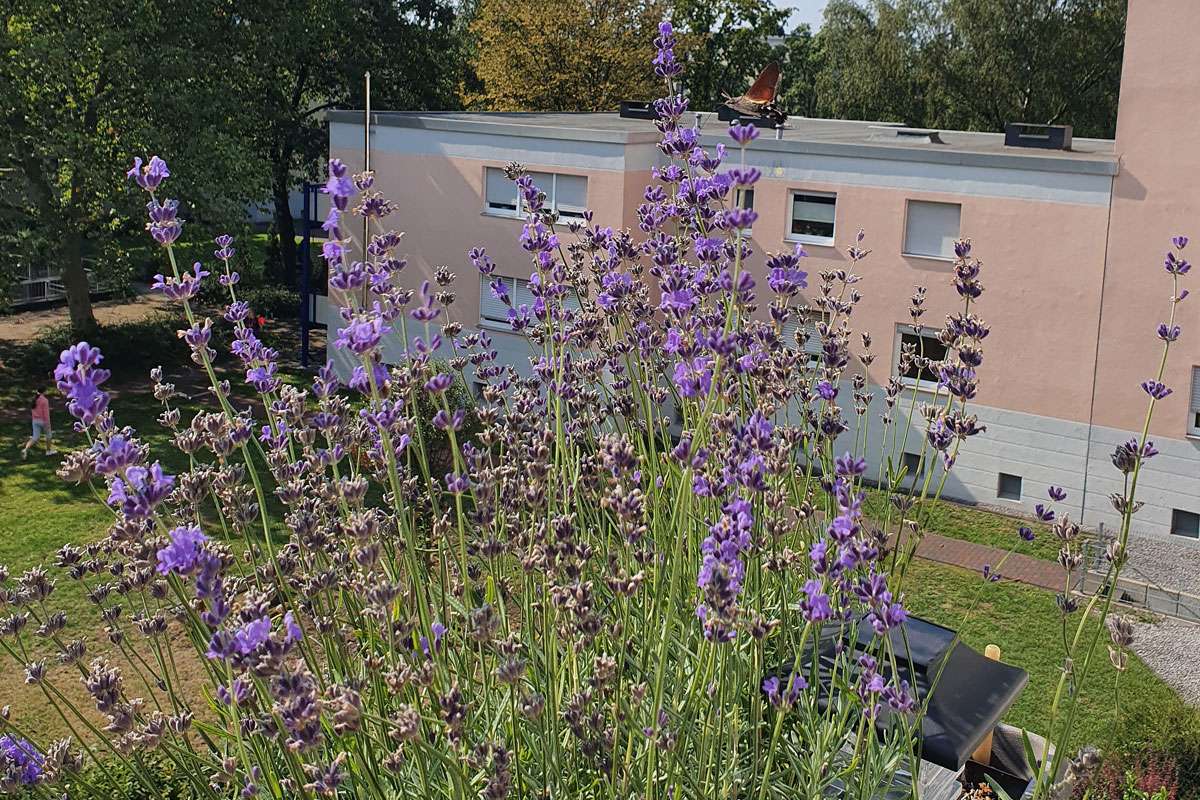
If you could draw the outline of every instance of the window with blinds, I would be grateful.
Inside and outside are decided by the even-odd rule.
[[[535,184],[546,196],[546,204],[557,212],[562,219],[582,218],[587,204],[587,177],[544,172],[529,172]],[[485,172],[485,213],[506,216],[519,216],[525,212],[523,201],[515,182],[508,180],[502,169],[488,167]]]
[[[791,194],[791,218],[788,238],[798,241],[829,245],[833,244],[836,212],[836,194],[794,191]]]
[[[904,254],[936,258],[954,258],[954,246],[960,234],[961,205],[957,204],[909,200],[907,204],[906,226]]]
[[[817,329],[817,324],[824,320],[824,315],[812,313],[802,315],[794,309],[788,320],[782,328],[782,339],[785,345],[791,348],[797,348],[796,335],[802,321],[807,337],[803,347],[810,357],[810,361],[816,361],[822,355],[822,342]]]
[[[513,215],[517,214],[518,193],[514,182],[509,181],[501,169],[487,167],[485,179],[485,211]]]
[[[530,280],[503,276],[481,276],[480,320],[499,324],[507,329],[509,325],[509,306],[496,297],[491,285],[494,279],[502,282],[508,294],[512,308],[518,308],[523,305],[533,308],[535,298],[530,288]],[[571,290],[562,300],[563,308],[573,311],[579,311],[581,307],[579,297]]]
[[[480,320],[501,323],[507,326],[508,322],[508,306],[495,296],[492,287],[492,281],[500,281],[504,286],[512,303],[517,306],[515,284],[515,279],[502,276],[481,276]]]
[[[1192,371],[1191,400],[1189,410],[1188,431],[1189,435],[1200,436],[1200,367],[1193,366]]]

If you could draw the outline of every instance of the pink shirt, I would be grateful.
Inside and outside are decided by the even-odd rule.
[[[43,395],[38,395],[32,410],[32,420],[49,424],[50,420],[50,412],[48,399]]]

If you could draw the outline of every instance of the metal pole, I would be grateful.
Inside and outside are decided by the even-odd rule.
[[[310,255],[312,210],[310,206],[310,188],[307,182],[302,182],[303,196],[303,237],[301,249],[300,335],[301,335],[300,364],[303,369],[307,369],[309,365],[310,293]]]
[[[364,171],[370,171],[370,129],[371,97],[370,72],[366,71],[364,77],[365,86],[363,155]],[[361,244],[363,262],[367,260],[367,247],[369,238],[368,218],[364,215],[363,220],[362,239]],[[361,302],[364,307],[367,302],[367,290],[365,286],[361,290]]]

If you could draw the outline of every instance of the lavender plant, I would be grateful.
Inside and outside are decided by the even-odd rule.
[[[731,201],[761,177],[743,157],[756,128],[731,127],[738,165],[724,144],[707,150],[684,118],[671,25],[661,25],[654,67],[668,91],[655,105],[665,165],[645,192],[637,233],[585,220],[562,227],[530,175],[511,164],[526,218],[520,241],[530,256],[532,305],[515,305],[500,279],[490,281],[514,331],[529,337],[531,374],[499,362],[490,335],[454,320],[454,273],[442,266],[415,289],[405,286],[400,234],[387,225],[396,207],[373,188],[373,176],[330,162],[324,255],[342,315],[335,344],[354,365],[342,375],[327,363],[304,390],[282,380],[276,353],[247,325],[230,236],[217,237],[212,268],[177,264],[178,202],[159,198],[170,171],[158,157],[128,173],[149,196],[147,229],[171,264],[154,286],[184,309],[192,360],[208,377],[215,403],[185,421],[173,384],[153,372],[161,419],[190,468],[171,476],[108,407],[102,354],[84,342],[64,351],[55,375],[88,446],[66,457],[60,475],[95,489],[114,517],[102,543],[60,550],[55,568],[83,587],[112,646],[93,656],[47,602],[56,584],[41,568],[4,583],[12,613],[0,622],[0,643],[74,734],[74,742],[39,743],[6,714],[0,786],[44,796],[111,796],[119,788],[83,764],[119,760],[152,792],[148,758],[173,763],[196,797],[526,798],[871,797],[911,790],[923,704],[901,676],[905,568],[914,555],[922,506],[938,496],[964,442],[984,429],[969,411],[988,327],[974,312],[983,289],[969,240],[955,246],[954,285],[963,303],[938,335],[949,353],[942,362],[905,347],[901,365],[938,374],[938,387],[920,407],[895,378],[883,390],[882,441],[868,442],[870,337],[853,337],[865,236],[847,250],[848,268],[821,270],[810,293],[802,249],[765,256],[765,292],[746,234],[756,215]],[[222,317],[255,403],[240,398],[217,372],[212,327],[193,302],[211,271],[230,296]],[[76,672],[97,713],[78,707],[35,653],[47,645]],[[873,477],[893,499],[882,521],[863,517],[868,446],[884,466]],[[920,475],[908,475],[894,457],[910,449],[908,418],[923,420]],[[1061,721],[1069,737],[1074,692],[1088,659],[1061,685]],[[474,408],[450,400],[467,380],[485,384]],[[390,334],[407,344],[397,363],[385,363],[379,347]],[[498,268],[482,248],[467,257],[484,277]],[[920,326],[926,290],[917,288],[909,312]],[[188,663],[204,675],[198,690],[181,678]],[[1143,448],[1130,457],[1130,506]]]

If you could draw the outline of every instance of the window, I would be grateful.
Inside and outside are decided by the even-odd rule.
[[[486,185],[485,190],[486,210],[490,212],[517,215],[518,194],[514,183],[508,180],[502,169],[486,168]]]
[[[801,313],[800,309],[792,309],[788,321],[783,325],[781,337],[784,344],[790,348],[797,348],[796,334],[802,322],[807,336],[804,345],[804,350],[810,355],[810,361],[814,361],[820,358],[823,352],[821,338],[817,328],[817,324],[827,319],[823,313],[810,311],[806,313]]]
[[[922,328],[922,334],[917,334],[914,329],[901,325],[896,354],[897,371],[902,359],[906,361],[904,370],[898,373],[904,385],[927,389],[936,389],[940,380],[938,363],[947,358],[947,347],[937,338],[937,332]],[[910,348],[914,351],[911,359],[902,356],[906,348]]]
[[[924,465],[919,453],[904,452],[902,455],[901,467],[905,470],[905,479],[919,480],[923,479]]]
[[[754,210],[754,204],[755,190],[751,188],[736,188],[733,200],[734,207],[746,210]],[[751,227],[741,229],[744,235],[749,235],[751,232]]]
[[[1179,536],[1196,539],[1200,539],[1200,514],[1177,509],[1172,510],[1172,519],[1170,533]]]
[[[504,284],[510,300],[514,305],[518,305],[514,278],[502,276],[487,276],[481,275],[481,282],[480,317],[481,321],[493,322],[508,327],[508,306],[500,300],[495,297],[491,287],[492,280],[497,280]]]
[[[909,200],[907,204],[906,228],[904,248],[904,254],[928,257],[949,259],[954,257],[954,245],[960,234],[960,224],[961,206],[957,204]]]
[[[535,299],[529,287],[529,280],[496,275],[488,276],[481,275],[480,320],[485,323],[493,323],[487,327],[502,327],[505,331],[509,329],[508,305],[495,297],[491,287],[492,280],[498,280],[503,282],[513,309],[524,304],[532,308]],[[572,291],[563,297],[562,304],[565,309],[578,312],[581,307],[579,297]]]
[[[547,206],[555,210],[562,219],[581,219],[586,208],[587,178],[583,176],[541,172],[529,172],[536,186],[545,193]],[[518,216],[518,208],[521,203],[520,192],[514,181],[508,180],[502,169],[488,167],[485,176],[485,212],[505,216]]]
[[[1188,435],[1200,436],[1200,367],[1193,366],[1192,371],[1191,400],[1189,409],[1188,426]]]
[[[1004,473],[999,473],[997,494],[999,498],[1008,500],[1019,501],[1022,499],[1022,486],[1023,480],[1021,476]]]
[[[832,245],[834,241],[836,194],[801,192],[791,192],[791,220],[788,238],[816,244]]]

